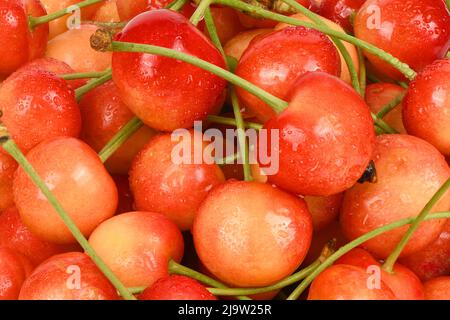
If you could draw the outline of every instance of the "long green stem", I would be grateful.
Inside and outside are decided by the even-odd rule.
[[[225,53],[219,38],[218,35],[217,31],[211,12],[210,8],[207,8],[205,12],[205,22],[207,30],[212,42],[213,42],[216,47],[224,57],[226,57]],[[229,62],[228,65],[230,67]]]
[[[178,11],[182,9],[189,0],[175,0],[169,4],[166,8],[174,11]]]
[[[109,70],[104,75],[98,78],[94,79],[90,81],[85,85],[75,90],[75,96],[77,101],[80,101],[83,96],[88,92],[93,89],[99,86],[112,79],[112,72],[113,71]]]
[[[236,119],[226,117],[211,115],[207,117],[208,121],[219,124],[234,126],[238,126],[237,125]],[[244,127],[247,128],[256,129],[254,130],[259,130],[263,128],[263,125],[258,123],[245,121],[244,123]]]
[[[206,11],[209,7],[212,2],[212,0],[201,0],[198,6],[195,11],[190,18],[190,22],[194,25],[196,26],[200,21],[203,17]]]
[[[393,271],[394,265],[404,248],[415,232],[421,223],[427,216],[433,208],[438,202],[447,192],[450,188],[450,177],[441,187],[431,199],[420,213],[414,220],[405,234],[396,247],[388,257],[383,265],[383,269],[388,272],[392,273]]]
[[[398,105],[401,103],[406,94],[407,93],[402,93],[396,97],[387,104],[376,114],[378,118],[382,118],[390,112]]]
[[[372,112],[371,114],[374,122],[376,126],[378,126],[384,133],[391,134],[398,134],[398,131],[393,128],[387,124],[387,123]]]
[[[3,148],[5,150],[15,159],[48,200],[53,207],[64,222],[67,227],[78,242],[85,251],[102,272],[120,293],[122,297],[128,300],[135,300],[135,298],[114,274],[111,270],[96,253],[90,245],[88,241],[84,236],[53,194],[20,150],[12,139],[8,137],[4,137],[0,140]]]
[[[359,70],[359,74],[360,92],[362,97],[364,98],[365,96],[366,87],[367,83],[367,72],[366,68],[365,59],[362,51],[360,47],[359,49],[358,47]]]
[[[239,153],[235,153],[235,154],[230,155],[224,158],[219,161],[216,162],[217,165],[222,166],[230,164],[234,164],[236,161],[240,159],[240,155]]]
[[[91,72],[79,73],[75,73],[60,75],[59,77],[65,80],[73,80],[82,79],[95,78],[99,78],[103,76],[108,73],[109,69],[108,70],[99,72]]]

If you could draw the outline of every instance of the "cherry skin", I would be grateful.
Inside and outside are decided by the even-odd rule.
[[[75,99],[74,91],[70,88],[66,82],[54,74],[46,71],[32,68],[27,68],[21,71],[16,72],[3,82],[0,88],[0,108],[2,115],[0,119],[4,124],[19,147],[26,152],[41,142],[51,137],[64,136],[78,137],[81,129],[81,118],[79,109]]]
[[[255,29],[244,31],[236,35],[228,41],[224,47],[225,54],[229,56],[233,57],[238,61],[240,60],[244,52],[248,47],[251,42],[254,39],[259,36],[265,35],[272,32],[272,29],[267,29],[261,28],[263,29]]]
[[[218,36],[222,44],[226,43],[240,32],[246,30],[241,24],[238,17],[237,13],[234,9],[227,7],[213,6],[210,8],[212,17],[213,18]],[[205,34],[209,34],[205,27]]]
[[[121,20],[124,21],[130,20],[141,13],[151,10],[160,9],[164,8],[172,2],[171,0],[157,0],[159,1],[153,0],[116,0],[119,15]]]
[[[308,300],[396,300],[395,296],[389,287],[382,281],[379,288],[369,288],[368,283],[368,278],[372,275],[369,274],[362,268],[350,265],[340,264],[329,267],[314,279],[309,290]]]
[[[0,56],[2,57],[0,61],[0,77],[7,76],[26,63],[32,60],[43,56],[45,51],[48,35],[48,24],[42,24],[31,30],[29,26],[29,16],[37,17],[46,15],[46,12],[39,0],[0,0]]]
[[[116,210],[118,198],[116,186],[104,167],[96,153],[87,145],[81,141],[74,138],[60,137],[47,140],[32,149],[27,155],[29,161],[73,220],[83,234],[87,236],[102,222],[112,216]],[[19,168],[14,179],[14,199],[24,224],[35,234],[44,240],[57,243],[74,243],[75,239],[55,210],[34,184],[22,168]]]
[[[225,181],[224,175],[217,164],[194,163],[194,135],[192,130],[188,136],[189,141],[184,141],[185,137],[180,141],[172,141],[172,134],[163,134],[152,139],[135,158],[130,171],[130,186],[135,199],[135,205],[137,210],[162,213],[175,223],[182,230],[190,230],[194,217],[200,205],[211,189]],[[179,164],[174,162],[172,158],[172,152],[179,143],[189,143],[189,151],[193,152],[189,156],[191,164],[183,163]]]
[[[100,4],[102,4],[95,13],[93,17],[93,21],[104,22],[120,22],[121,20],[118,12],[117,5],[117,1],[115,0],[108,0],[102,3]]]
[[[438,60],[427,66],[411,83],[404,103],[403,116],[405,126],[409,134],[419,137],[431,143],[442,153],[447,156],[450,156],[450,118],[450,59]]]
[[[304,197],[304,199],[307,205],[308,209],[312,216],[314,231],[317,232],[325,228],[337,219],[342,202],[343,194],[339,192],[339,194],[323,197],[308,196]]]
[[[217,300],[217,298],[210,293],[202,284],[188,277],[179,275],[172,275],[167,277],[162,278],[155,282],[152,286],[148,288],[139,296],[139,300]]]
[[[450,259],[448,258],[450,255],[450,221],[447,221],[439,237],[439,238],[422,250],[400,260],[401,263],[416,273],[422,281],[426,281],[436,277],[450,274]]]
[[[371,84],[366,87],[366,92],[365,99],[372,112],[376,114],[382,110],[382,108],[388,104],[394,99],[406,91],[407,90],[395,84],[387,83],[377,83],[375,84]],[[403,103],[399,103],[396,107],[383,117],[383,120],[389,125],[400,133],[402,134],[406,134],[406,131],[403,125],[402,115]]]
[[[344,233],[348,239],[354,239],[376,228],[404,218],[417,216],[431,198],[450,176],[450,170],[443,156],[430,144],[413,136],[401,135],[382,135],[377,137],[376,145],[373,157],[377,171],[377,183],[371,183],[357,184],[345,193],[340,220]],[[441,232],[446,219],[423,222],[415,232],[402,252],[401,256],[405,257],[423,249],[434,241]],[[407,231],[408,225],[382,234],[364,243],[363,247],[380,259],[386,259]],[[446,211],[450,206],[450,191],[441,200],[432,210],[432,212]]]
[[[327,36],[315,30],[302,27],[289,27],[259,37],[252,41],[240,60],[236,70],[236,74],[279,98],[286,100],[287,95],[296,79],[301,75],[311,71],[323,71],[338,76],[340,75],[340,62],[338,52]],[[264,122],[273,117],[275,113],[268,105],[244,89],[236,88],[236,92],[243,106],[247,108],[256,115],[258,119]]]
[[[264,127],[269,132],[277,129],[279,133],[279,144],[274,151],[279,153],[279,169],[277,173],[268,177],[269,182],[295,194],[319,196],[326,196],[339,193],[349,188],[356,183],[363,173],[371,160],[375,136],[372,119],[367,106],[358,94],[349,86],[340,79],[322,72],[313,72],[300,77],[293,87],[288,108],[266,123]],[[336,107],[336,101],[339,101],[339,108]],[[260,163],[263,170],[265,166]],[[271,146],[272,141],[268,139]]]
[[[0,149],[0,211],[8,208],[14,205],[13,194],[13,177],[18,165],[12,157],[1,148]]]
[[[450,276],[445,276],[447,277],[440,277],[432,279],[424,283],[425,291],[425,299],[428,300],[450,300]]]
[[[152,128],[163,131],[170,131],[180,128],[191,128],[194,121],[205,119],[207,115],[217,112],[224,100],[225,81],[214,75],[189,64],[160,56],[138,53],[128,53],[114,52],[113,57],[113,77],[123,101],[142,121]],[[209,40],[184,17],[180,14],[169,10],[162,9],[142,13],[130,22],[116,38],[120,41],[131,42],[155,45],[170,48],[196,56],[225,69],[225,63],[222,56]]]
[[[315,6],[315,11],[324,17],[333,21],[338,24],[348,32],[353,32],[353,27],[351,23],[351,15],[357,12],[366,0],[319,0],[318,6]]]
[[[111,80],[85,94],[79,104],[82,118],[82,123],[81,138],[93,148],[97,152],[101,151],[117,132],[132,119],[134,115],[121,100],[116,86]],[[144,126],[136,132],[106,161],[105,165],[109,172],[116,174],[127,174],[130,168],[132,160],[156,132],[148,127]]]
[[[17,300],[21,288],[23,283],[28,276],[32,270],[32,266],[26,258],[12,250],[8,248],[0,247],[0,300]]]
[[[89,241],[93,248],[125,286],[131,287],[150,286],[159,279],[168,275],[168,262],[172,259],[177,262],[181,261],[184,249],[183,237],[177,226],[161,214],[146,212],[129,212],[114,217],[101,224],[92,234]]]
[[[34,270],[32,274],[25,281],[20,292],[19,300],[120,300],[116,290],[98,268],[85,253],[72,252],[53,256],[44,262]]]
[[[449,49],[450,43],[450,16],[444,1],[440,0],[367,0],[355,16],[354,27],[356,37],[372,44],[390,53],[401,61],[406,63],[416,71],[420,71],[435,60],[443,58]],[[403,79],[402,75],[388,63],[373,55],[365,52],[366,56],[376,69],[397,80]]]
[[[114,175],[113,178],[115,183],[118,190],[118,204],[116,214],[119,214],[134,211],[134,200],[130,189],[128,177],[127,175]]]
[[[294,272],[302,262],[310,246],[312,233],[312,219],[303,200],[286,193],[267,184],[252,182],[246,182],[230,180],[226,183],[218,186],[209,193],[199,209],[195,218],[192,231],[196,250],[202,263],[219,279],[231,285],[241,287],[253,287],[270,285],[280,280]]]

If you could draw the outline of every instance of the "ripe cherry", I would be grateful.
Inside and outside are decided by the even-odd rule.
[[[327,36],[315,30],[302,27],[289,27],[259,37],[252,42],[242,56],[236,70],[236,74],[272,94],[282,99],[286,99],[288,93],[296,79],[307,72],[314,71],[323,71],[338,76],[340,75],[340,62],[337,50]],[[264,122],[273,117],[275,113],[270,107],[261,100],[242,88],[237,88],[236,92],[243,105],[256,115],[258,119]]]
[[[117,191],[114,182],[105,169],[98,156],[89,146],[77,139],[64,137],[46,140],[32,149],[27,155],[28,160],[52,192],[83,234],[87,237],[101,222],[114,215],[117,205]],[[23,169],[19,168],[14,179],[14,199],[24,223],[33,233],[44,240],[57,243],[73,243],[75,239],[55,210],[30,179]]]
[[[48,36],[48,24],[42,24],[31,30],[29,23],[29,16],[36,17],[46,15],[46,12],[39,0],[0,0],[0,56],[2,57],[0,61],[0,76],[7,76],[26,63],[44,55]]]
[[[370,183],[358,184],[345,193],[340,219],[344,233],[348,239],[354,239],[374,229],[403,218],[417,216],[434,194],[450,176],[450,170],[443,156],[430,144],[413,136],[401,135],[382,135],[377,137],[376,145],[373,157],[377,171],[377,183]],[[422,223],[415,232],[402,252],[402,257],[407,256],[423,249],[434,241],[441,233],[445,220],[434,220]],[[378,258],[386,258],[399,242],[409,227],[405,226],[382,234],[364,243],[362,246]],[[435,212],[446,211],[450,206],[450,192],[431,210]]]
[[[17,168],[17,164],[13,158],[0,147],[0,211],[1,211],[10,207],[14,204],[12,187],[13,183],[13,177],[15,172]]]
[[[274,283],[293,273],[302,262],[310,245],[312,233],[312,220],[304,201],[269,185],[255,182],[246,182],[230,180],[212,190],[203,202],[196,215],[192,231],[196,250],[202,263],[219,279],[233,286],[244,287],[266,286]]]
[[[210,9],[211,13],[216,29],[219,38],[222,44],[226,43],[240,32],[246,30],[241,24],[238,18],[237,12],[233,9],[228,7],[212,6]],[[208,31],[206,29],[204,33],[208,35]]]
[[[89,241],[95,251],[111,269],[124,285],[129,287],[150,286],[159,279],[168,275],[168,264],[171,259],[178,262],[182,259],[184,247],[183,238],[177,226],[163,215],[157,213],[143,212],[129,212],[114,217],[102,223],[92,234]]]
[[[352,24],[351,17],[354,13],[356,13],[366,0],[319,0],[317,5],[314,6],[315,11],[324,17],[333,21],[338,24],[348,32],[352,32],[353,28]],[[313,5],[315,4],[313,0]]]
[[[225,50],[226,55],[233,57],[238,61],[241,59],[242,55],[249,45],[251,41],[253,41],[256,37],[260,36],[265,35],[272,32],[272,29],[267,29],[261,28],[263,29],[255,29],[244,31],[236,35],[228,41],[224,47],[224,52]]]
[[[54,74],[43,70],[31,68],[26,68],[15,73],[2,83],[0,90],[0,109],[2,112],[1,120],[7,128],[11,135],[23,152],[26,152],[42,141],[51,137],[64,136],[69,136],[78,137],[81,127],[81,118],[79,109],[75,99],[74,91],[69,87],[65,81]]]
[[[425,299],[428,300],[450,300],[450,276],[445,276],[447,277],[440,277],[432,279],[424,283],[425,291]]]
[[[120,22],[121,20],[118,13],[117,5],[117,1],[115,0],[108,0],[104,2],[102,2],[100,7],[96,11],[92,19],[93,21],[104,22]]]
[[[134,200],[130,189],[128,177],[127,175],[114,175],[113,178],[115,183],[118,190],[118,204],[116,214],[126,213],[127,212],[131,212],[134,208]]]
[[[26,258],[12,250],[4,247],[0,247],[0,300],[17,300],[21,288],[23,283],[28,276],[32,270],[32,266]]]
[[[217,298],[210,293],[202,284],[188,277],[179,275],[172,275],[167,277],[162,278],[155,282],[152,286],[148,288],[139,296],[139,300],[217,300]]]
[[[187,128],[192,127],[195,120],[203,120],[208,115],[218,111],[224,99],[224,90],[226,82],[215,75],[191,65],[170,58],[140,53],[129,53],[113,52],[113,77],[123,101],[144,123],[157,130],[170,131],[180,128]],[[169,10],[161,9],[143,13],[131,21],[117,37],[118,41],[141,43],[167,47],[196,56],[225,69],[225,63],[222,56],[209,40],[184,17],[180,14]]]
[[[171,0],[162,0],[158,1],[154,0],[117,0],[117,7],[119,15],[122,21],[130,20],[141,13],[151,10],[160,9],[164,8],[172,2]]]
[[[328,225],[337,220],[342,202],[343,194],[339,192],[339,194],[323,197],[308,196],[304,197],[304,199],[307,205],[308,209],[312,216],[314,231],[317,232],[327,227]]]
[[[431,143],[442,153],[450,157],[450,59],[438,60],[427,66],[411,83],[404,103],[403,116],[405,126],[409,134],[419,137]]]
[[[72,252],[53,256],[37,267],[24,283],[20,292],[19,300],[118,300],[119,297],[115,289],[98,268],[86,254],[76,252]]]
[[[371,160],[375,136],[372,119],[368,108],[359,95],[349,86],[340,79],[322,72],[313,72],[300,77],[293,87],[288,108],[266,123],[264,128],[268,130],[278,130],[280,136],[279,145],[275,150],[279,155],[279,172],[268,177],[270,182],[295,194],[321,196],[326,196],[339,193],[349,188],[356,183],[363,173]],[[339,108],[335,107],[336,101],[339,101]],[[269,145],[274,142],[269,139]],[[263,171],[265,166],[261,164]]]
[[[367,0],[355,16],[354,27],[356,37],[366,41],[390,53],[401,61],[406,62],[413,70],[420,71],[435,60],[443,58],[449,49],[450,43],[450,16],[444,1],[440,0]],[[365,53],[366,56],[378,70],[395,79],[401,80],[403,77],[399,72],[386,62],[371,54]]]

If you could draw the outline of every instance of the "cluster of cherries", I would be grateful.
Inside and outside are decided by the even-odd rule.
[[[239,299],[299,299],[322,300],[347,299],[450,299],[450,166],[450,92],[450,13],[445,0],[286,0],[251,4],[238,0],[196,1],[105,0],[0,0],[0,299],[73,299],[212,300],[228,297]],[[266,163],[252,164],[216,163],[175,163],[171,155],[177,143],[170,133],[181,128],[192,130],[195,121],[204,121],[210,128],[253,127],[280,132],[276,150],[280,167],[276,174],[264,175]],[[68,29],[69,7],[79,4],[81,25]],[[246,146],[245,138],[231,142]]]

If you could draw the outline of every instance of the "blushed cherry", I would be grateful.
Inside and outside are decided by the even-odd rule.
[[[96,11],[92,19],[93,21],[104,22],[120,22],[121,20],[118,12],[117,5],[117,1],[115,0],[108,0],[102,3],[101,4],[101,5]]]
[[[246,30],[236,35],[232,38],[225,44],[224,49],[226,55],[234,57],[238,62],[242,56],[244,52],[248,47],[251,41],[253,41],[256,37],[260,36],[265,35],[273,31],[272,29],[263,28],[259,29]]]
[[[432,279],[424,283],[425,291],[425,299],[428,300],[446,300],[446,301],[450,300],[450,276],[440,277]]]
[[[356,13],[366,0],[320,0],[316,1],[312,1],[314,7],[314,11],[315,11],[322,16],[333,21],[338,24],[348,32],[352,32],[353,28],[351,18],[352,15]],[[314,5],[317,2],[319,5]]]
[[[244,31],[245,29],[241,24],[239,20],[237,12],[233,9],[228,7],[214,6],[210,6],[211,13],[216,29],[218,36],[222,44],[226,43],[240,32]],[[205,27],[205,34],[209,34]]]
[[[119,15],[122,21],[130,20],[141,13],[151,10],[160,9],[164,8],[172,2],[171,0],[162,0],[158,1],[152,0],[116,0]]]
[[[14,159],[5,151],[0,147],[0,211],[8,208],[14,205],[13,194],[13,177],[18,165]]]
[[[323,197],[308,196],[304,197],[304,199],[307,205],[308,209],[312,216],[314,231],[317,232],[327,227],[328,225],[337,220],[342,202],[343,194],[339,192],[339,194]]]
[[[17,300],[23,283],[32,270],[32,265],[25,257],[8,248],[0,247],[0,300]]]

